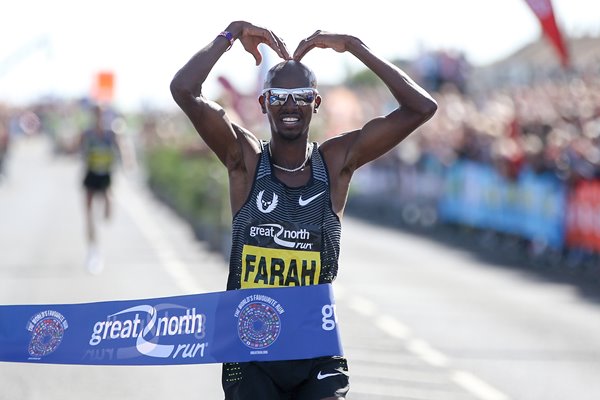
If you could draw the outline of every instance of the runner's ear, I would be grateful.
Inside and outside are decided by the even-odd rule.
[[[265,95],[261,95],[258,99],[258,100],[260,104],[262,113],[265,114],[267,113],[266,105],[265,100]]]
[[[315,100],[314,113],[317,113],[322,100],[321,96],[317,95],[316,99]]]

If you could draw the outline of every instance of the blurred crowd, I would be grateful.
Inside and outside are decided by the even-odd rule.
[[[433,154],[446,164],[459,157],[493,165],[507,178],[514,179],[524,167],[528,166],[537,172],[551,172],[561,179],[569,182],[580,179],[600,178],[600,69],[595,74],[567,76],[559,80],[550,80],[527,86],[515,86],[494,90],[483,96],[464,96],[452,86],[443,87],[436,96],[440,105],[438,113],[430,123],[424,126],[420,135],[416,135],[421,151]]]
[[[412,62],[411,75],[424,87],[429,91],[435,93],[439,92],[446,86],[451,85],[461,93],[466,94],[468,81],[472,67],[463,52],[457,50],[445,49],[440,49],[433,51],[422,51],[420,55]]]
[[[415,61],[411,66],[411,75],[432,92],[439,104],[438,112],[432,119],[394,151],[380,160],[379,164],[402,165],[414,165],[427,156],[432,156],[447,166],[459,159],[471,160],[492,165],[506,178],[515,179],[524,168],[529,168],[538,173],[550,173],[569,183],[582,179],[600,178],[600,63],[596,62],[567,71],[556,70],[546,76],[530,82],[507,83],[492,88],[469,90],[469,74],[471,68],[460,54],[453,59],[450,53],[435,52]],[[386,109],[386,104],[380,104],[379,109]],[[455,65],[450,68],[443,65]],[[374,107],[372,101],[368,107]]]

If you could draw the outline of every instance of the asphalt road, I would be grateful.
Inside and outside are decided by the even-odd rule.
[[[351,388],[349,399],[474,400],[597,400],[600,396],[600,304],[571,282],[549,279],[522,268],[509,268],[459,247],[347,217],[344,221],[339,279],[334,284],[343,345],[350,364]],[[7,175],[0,183],[0,304],[69,303],[147,298],[223,290],[227,273],[225,261],[196,240],[188,226],[148,193],[138,175],[118,174],[115,180],[115,211],[112,219],[100,227],[99,237],[106,268],[96,276],[85,269],[86,244],[84,239],[83,200],[80,188],[81,172],[76,159],[53,156],[50,145],[42,137],[16,140],[7,164]],[[0,363],[0,400],[67,399],[222,399],[219,365],[151,367],[110,367]]]

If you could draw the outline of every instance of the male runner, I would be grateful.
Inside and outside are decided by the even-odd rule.
[[[282,39],[269,30],[243,21],[235,21],[187,62],[175,76],[171,84],[171,92],[176,102],[187,115],[202,138],[216,154],[228,170],[233,221],[233,231],[228,290],[258,287],[292,286],[328,283],[333,281],[337,274],[342,216],[352,175],[356,169],[389,151],[434,114],[437,108],[436,102],[400,69],[375,55],[356,37],[319,31],[302,41],[291,58]],[[333,49],[338,52],[351,52],[385,83],[399,106],[389,114],[369,121],[360,129],[343,133],[320,144],[309,142],[309,124],[322,102],[313,72],[299,61],[315,47]],[[224,363],[222,382],[226,399],[344,399],[349,387],[346,360],[340,357],[325,357],[318,359],[270,362]],[[263,60],[257,45],[264,43],[273,49],[284,61],[271,68],[264,83],[264,91],[258,100],[263,113],[267,116],[271,130],[270,141],[260,141],[253,133],[230,121],[221,106],[203,97],[202,86],[214,65],[231,46],[238,39],[247,51],[253,55],[257,65]]]
[[[83,156],[85,169],[84,174],[83,185],[85,192],[85,212],[88,247],[88,253],[86,263],[89,273],[98,274],[103,268],[103,261],[98,250],[97,239],[93,210],[94,198],[101,197],[103,201],[105,219],[109,219],[111,214],[111,181],[114,165],[118,157],[124,155],[116,134],[105,121],[103,107],[95,104],[91,109],[93,123],[91,127],[80,134],[77,145]]]

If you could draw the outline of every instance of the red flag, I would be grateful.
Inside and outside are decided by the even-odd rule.
[[[542,27],[543,33],[545,34],[557,51],[563,66],[567,67],[570,63],[568,51],[561,33],[556,22],[554,14],[551,0],[525,0],[525,1],[533,11],[538,18]]]

